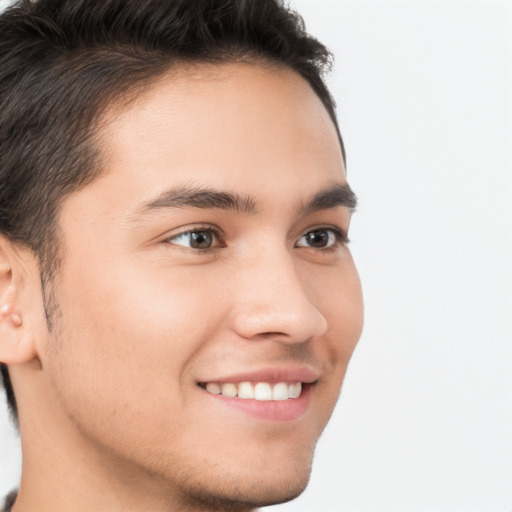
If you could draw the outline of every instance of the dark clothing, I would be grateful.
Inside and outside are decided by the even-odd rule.
[[[12,491],[5,499],[3,507],[0,512],[10,512],[15,501],[17,496],[17,491]]]

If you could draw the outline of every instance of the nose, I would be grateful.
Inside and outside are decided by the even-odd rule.
[[[231,325],[240,337],[251,340],[270,338],[289,343],[299,343],[323,335],[327,328],[327,320],[315,306],[310,297],[312,290],[307,290],[301,280],[292,256],[287,250],[279,251],[262,251],[248,262],[246,260],[241,270],[231,277],[236,278],[236,288],[233,297],[234,304]]]

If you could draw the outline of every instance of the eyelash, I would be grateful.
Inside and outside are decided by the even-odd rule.
[[[346,232],[336,227],[330,226],[319,226],[310,229],[303,234],[299,239],[310,233],[317,231],[327,231],[333,233],[335,238],[335,243],[331,246],[323,248],[317,248],[318,251],[326,252],[331,252],[337,250],[341,246],[347,246],[350,242]],[[315,249],[314,246],[310,248]]]
[[[203,226],[199,226],[189,229],[171,236],[166,239],[165,242],[169,243],[185,250],[192,250],[196,253],[201,254],[206,254],[211,252],[215,249],[219,248],[219,246],[215,246],[203,249],[182,246],[178,244],[172,244],[172,240],[174,240],[181,236],[194,233],[201,232],[205,232],[212,233],[216,241],[225,246],[223,236],[219,230],[214,228],[210,226],[207,227]]]
[[[181,248],[185,250],[192,250],[196,253],[201,254],[207,254],[220,247],[218,245],[202,249],[183,246],[179,244],[173,244],[172,241],[184,235],[201,232],[206,232],[211,233],[217,242],[221,244],[220,248],[225,247],[225,244],[222,233],[217,229],[211,226],[198,226],[168,237],[165,241],[170,244]],[[318,251],[326,253],[334,251],[340,247],[348,245],[350,241],[346,233],[342,230],[336,227],[330,226],[319,226],[311,228],[300,236],[299,240],[310,233],[317,231],[327,231],[333,233],[335,238],[335,243],[328,247],[320,248],[316,248]],[[309,248],[315,249],[313,246]]]

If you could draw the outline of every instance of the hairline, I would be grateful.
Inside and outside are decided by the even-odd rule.
[[[61,267],[64,258],[62,252],[62,234],[59,221],[60,214],[64,201],[72,194],[90,185],[108,174],[107,164],[108,156],[105,150],[105,133],[109,125],[125,113],[144,97],[148,93],[168,79],[170,75],[174,78],[190,77],[208,80],[214,78],[219,67],[228,64],[239,64],[259,67],[265,70],[290,71],[305,81],[325,109],[337,134],[338,142],[344,166],[346,170],[345,155],[339,128],[333,120],[326,106],[309,81],[292,66],[271,58],[246,52],[245,56],[241,56],[225,54],[214,62],[210,59],[180,59],[175,62],[170,62],[143,81],[134,83],[122,94],[112,99],[113,94],[107,97],[99,104],[96,115],[92,122],[87,129],[87,134],[86,138],[94,154],[91,168],[85,174],[89,174],[90,178],[67,193],[62,195],[56,205],[48,234],[39,250],[35,250],[40,266],[41,284],[44,298],[44,290],[53,284],[54,279]],[[47,296],[48,301],[45,305],[45,313],[48,327],[51,328],[51,297]],[[177,74],[170,74],[175,70]]]

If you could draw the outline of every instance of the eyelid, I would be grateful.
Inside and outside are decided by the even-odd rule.
[[[335,247],[340,244],[343,245],[347,245],[350,243],[350,239],[348,237],[346,230],[336,226],[330,225],[319,225],[307,229],[307,230],[303,231],[298,240],[299,240],[306,235],[311,232],[319,230],[324,230],[333,232],[335,236],[338,243],[330,247],[325,248],[322,250],[327,250],[331,249]],[[321,250],[323,249],[319,249],[317,250]]]
[[[163,242],[185,250],[190,249],[196,252],[206,252],[221,247],[225,247],[225,236],[222,230],[216,226],[201,224],[186,226],[176,232],[166,236],[163,240]],[[212,233],[217,243],[217,244],[209,248],[205,249],[188,248],[180,244],[173,244],[172,240],[186,234],[193,233],[200,231],[207,231]],[[348,245],[350,241],[345,230],[337,226],[329,225],[319,225],[311,227],[304,231],[302,233],[294,245],[296,247],[303,247],[301,246],[297,246],[298,240],[299,240],[310,232],[318,230],[324,230],[332,232],[336,239],[337,243],[329,247],[317,249],[327,251],[330,249],[334,249],[340,245]]]
[[[224,237],[222,230],[215,226],[209,225],[203,225],[199,224],[197,225],[187,226],[176,232],[166,236],[163,240],[163,242],[184,249],[190,249],[196,252],[206,252],[216,248],[225,246]],[[188,248],[185,246],[178,244],[173,244],[172,240],[181,236],[191,233],[197,232],[200,231],[207,231],[213,234],[215,239],[218,243],[210,248],[204,249]]]

